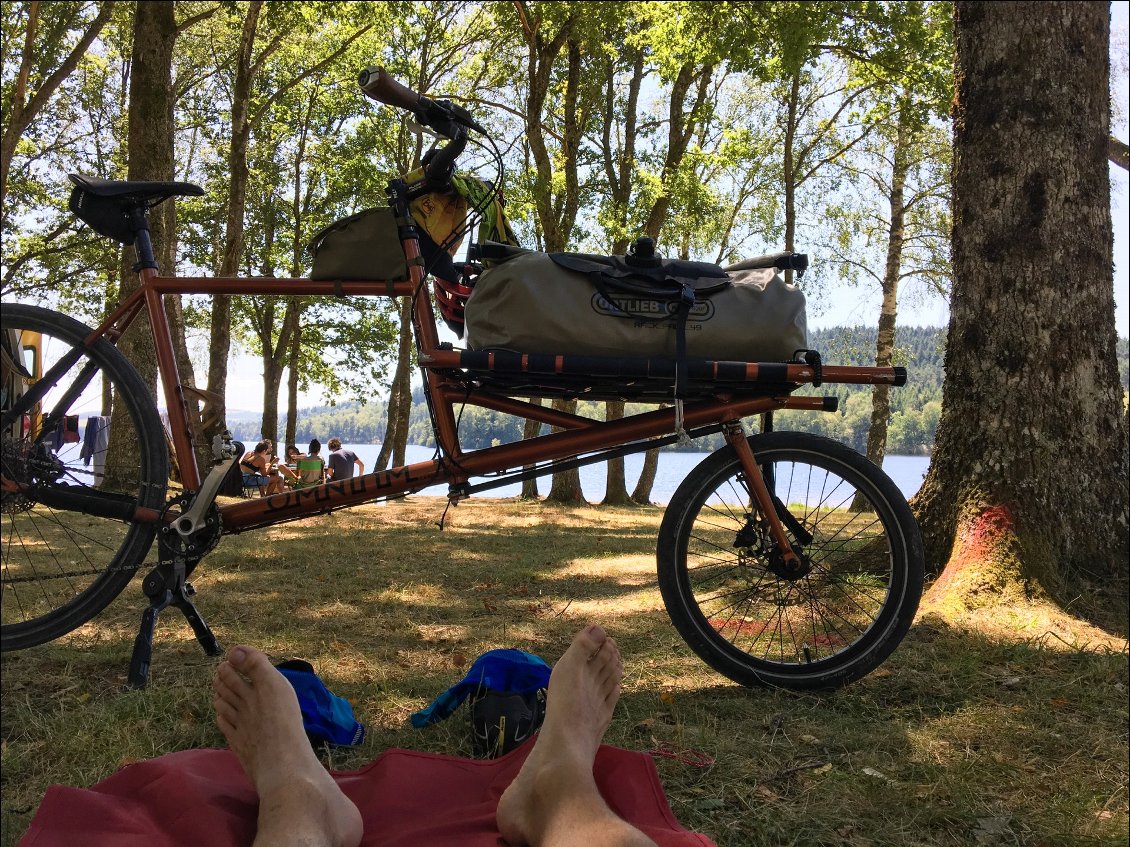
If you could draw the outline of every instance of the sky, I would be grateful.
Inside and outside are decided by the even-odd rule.
[[[1130,337],[1130,184],[1130,174],[1111,164],[1112,196],[1112,217],[1114,228],[1114,291],[1116,306],[1116,326],[1119,337]],[[811,328],[851,325],[877,325],[879,310],[879,293],[842,286],[822,295],[821,303],[810,303],[808,323]],[[229,370],[227,404],[230,411],[262,410],[262,362],[258,357],[238,354],[233,357]],[[1117,80],[1115,99],[1121,106],[1121,122],[1113,127],[1120,138],[1128,140],[1127,117],[1130,113],[1128,101],[1126,46],[1130,0],[1118,0],[1112,3],[1112,70]],[[906,326],[945,326],[948,321],[948,303],[943,298],[909,285],[900,293],[899,324]],[[299,395],[299,408],[325,404],[327,399],[319,388]],[[285,392],[281,406],[285,410]],[[1121,50],[1121,61],[1115,54]],[[383,393],[383,387],[377,387],[378,393]],[[444,339],[456,341],[453,336]]]

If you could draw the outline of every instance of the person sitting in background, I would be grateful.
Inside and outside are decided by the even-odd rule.
[[[295,464],[296,477],[295,487],[300,488],[324,484],[325,478],[325,462],[320,456],[321,444],[319,440],[315,438],[310,441],[307,456],[299,458]]]
[[[328,445],[331,452],[328,458],[329,479],[334,480],[350,479],[354,474],[354,465],[356,465],[358,475],[364,474],[364,463],[353,451],[343,448],[339,438],[330,438]]]
[[[284,477],[284,485],[293,488],[299,479],[297,468],[297,464],[298,460],[304,458],[302,452],[294,445],[288,445],[285,450],[285,461],[280,463],[277,467]]]
[[[283,491],[282,476],[278,474],[271,475],[271,447],[269,442],[261,441],[240,460],[240,466],[243,473],[243,483],[245,488],[258,487],[261,496],[266,496]]]

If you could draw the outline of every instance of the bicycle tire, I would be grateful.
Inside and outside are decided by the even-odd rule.
[[[739,684],[804,690],[836,688],[858,679],[878,667],[900,643],[913,621],[923,588],[923,550],[919,528],[902,494],[882,470],[852,449],[829,439],[801,433],[781,432],[750,436],[749,442],[771,490],[795,521],[783,518],[791,543],[805,553],[806,573],[790,575],[777,559],[766,525],[751,507],[736,451],[729,445],[713,453],[693,469],[674,494],[662,521],[657,549],[659,587],[671,620],[686,642],[710,667]]]
[[[33,494],[3,491],[0,506],[0,595],[0,650],[24,649],[58,638],[90,620],[118,596],[144,561],[156,534],[156,522],[142,523],[130,516],[135,508],[161,510],[167,493],[169,460],[163,429],[148,387],[123,354],[103,337],[87,345],[90,329],[70,317],[35,306],[12,304],[4,306],[0,321],[7,350],[22,356],[24,344],[38,346],[39,361],[31,354],[28,364],[41,369],[21,390],[35,390],[42,377],[50,387],[38,409],[44,414],[24,422],[14,413],[15,396],[5,399],[1,437],[4,478],[37,485]],[[101,440],[99,420],[106,392],[111,398],[114,427]],[[52,413],[75,417],[52,433],[44,431]],[[129,455],[137,461],[104,463],[111,446],[118,455]],[[76,358],[64,372],[51,373],[68,356]],[[83,458],[87,430],[91,430],[88,454]],[[77,387],[70,398],[66,388]]]

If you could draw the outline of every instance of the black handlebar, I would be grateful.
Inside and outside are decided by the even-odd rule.
[[[461,127],[472,129],[485,135],[487,131],[476,123],[468,111],[448,100],[434,100],[416,92],[396,80],[380,66],[363,69],[359,75],[359,86],[366,95],[377,101],[410,111],[416,116],[420,123],[433,129],[443,136],[453,139]]]
[[[422,111],[422,100],[426,100],[423,96],[413,91],[400,83],[392,77],[380,66],[363,69],[360,73],[358,83],[364,93],[377,101],[416,113]]]
[[[419,123],[430,128],[449,141],[443,147],[431,150],[424,160],[425,174],[428,185],[437,188],[448,188],[455,162],[465,149],[468,138],[466,129],[470,128],[485,135],[486,131],[476,123],[465,109],[447,100],[434,100],[416,92],[396,80],[380,66],[363,69],[359,75],[358,83],[363,92],[372,99],[411,112]]]

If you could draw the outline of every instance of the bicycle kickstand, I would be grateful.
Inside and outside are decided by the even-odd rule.
[[[216,638],[191,601],[191,597],[195,595],[195,589],[185,579],[185,563],[182,556],[173,562],[162,562],[148,575],[143,583],[143,589],[151,604],[144,610],[131,657],[126,685],[134,689],[144,689],[148,684],[156,624],[159,613],[170,606],[179,608],[187,620],[205,653],[210,656],[220,656],[222,650]]]

